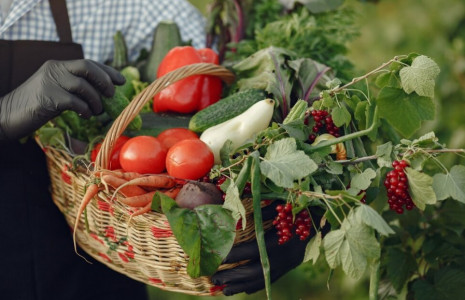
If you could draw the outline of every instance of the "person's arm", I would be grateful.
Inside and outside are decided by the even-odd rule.
[[[114,84],[123,84],[125,80],[121,74],[112,68],[90,60],[82,59],[67,61],[48,61],[24,83],[8,94],[0,98],[0,140],[17,139],[28,135],[67,109],[74,111],[84,118],[89,118],[102,112],[102,107],[100,95],[111,97],[114,93]]]

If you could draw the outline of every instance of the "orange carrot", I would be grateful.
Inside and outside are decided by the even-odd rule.
[[[154,192],[149,192],[145,194],[129,197],[124,198],[123,196],[117,200],[129,206],[134,207],[142,207],[152,202],[153,197],[156,192],[157,191],[152,191]]]
[[[137,210],[133,213],[131,214],[130,219],[136,216],[141,215],[143,214],[151,211],[151,201],[148,203],[143,207]]]
[[[109,185],[123,194],[124,196],[129,197],[135,196],[142,195],[146,193],[146,191],[140,187],[135,185],[124,185],[129,182],[128,181],[124,179],[111,175],[107,174],[102,176],[102,182]]]
[[[155,175],[151,175],[145,176],[130,180],[127,185],[137,185],[150,187],[163,188],[171,188],[175,186],[176,182],[174,178],[169,176],[157,174]]]
[[[74,248],[76,253],[78,253],[77,251],[76,238],[76,233],[80,218],[81,215],[86,207],[94,197],[95,197],[99,190],[99,188],[97,184],[93,183],[87,187],[85,194],[78,209],[74,226],[73,235]]]
[[[101,177],[105,175],[112,175],[122,179],[129,180],[130,180],[141,177],[143,175],[142,174],[135,172],[124,172],[124,170],[120,169],[116,170],[100,170],[95,172],[94,175],[97,177]]]
[[[177,195],[181,189],[181,187],[174,187],[168,190],[160,191],[164,194],[169,197],[173,199],[175,199]]]

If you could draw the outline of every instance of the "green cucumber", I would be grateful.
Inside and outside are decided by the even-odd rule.
[[[142,81],[153,82],[157,77],[157,71],[160,64],[162,60],[171,49],[177,46],[182,46],[182,41],[180,33],[179,28],[175,22],[169,21],[161,21],[157,26],[154,32],[152,46],[148,57],[147,62],[142,71]]]
[[[123,35],[121,31],[117,31],[113,37],[114,45],[114,55],[111,64],[112,67],[118,70],[122,69],[128,65],[128,59],[127,46]]]
[[[193,115],[189,123],[189,129],[196,132],[203,132],[208,128],[228,120],[242,113],[254,104],[266,98],[266,95],[264,91],[255,89],[251,89],[236,93],[224,98],[200,111]]]
[[[104,110],[111,118],[111,119],[115,120],[127,106],[130,102],[126,96],[120,91],[116,90],[114,95],[110,98],[106,97],[102,97],[102,102]],[[131,122],[126,129],[133,130],[139,130],[142,126],[142,120],[139,114]]]

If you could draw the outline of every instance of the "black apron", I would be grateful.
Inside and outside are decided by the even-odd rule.
[[[62,215],[52,201],[49,191],[50,184],[45,161],[45,156],[33,139],[29,138],[25,145],[17,141],[0,142],[0,300],[30,300],[113,299],[146,299],[147,295],[145,285],[118,273],[94,260],[92,264],[88,264],[74,252],[70,229]],[[60,42],[36,41],[16,41],[0,40],[0,96],[7,94],[25,81],[48,59],[67,60],[84,58],[81,45],[73,43],[67,9],[65,0],[49,0]]]

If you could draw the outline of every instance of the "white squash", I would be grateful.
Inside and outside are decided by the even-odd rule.
[[[220,150],[227,140],[231,140],[233,147],[238,147],[259,132],[267,128],[272,118],[275,100],[271,99],[266,99],[256,103],[241,114],[229,120],[211,127],[207,129],[201,134],[200,139],[208,145],[214,154],[215,164],[221,164],[220,154]]]

